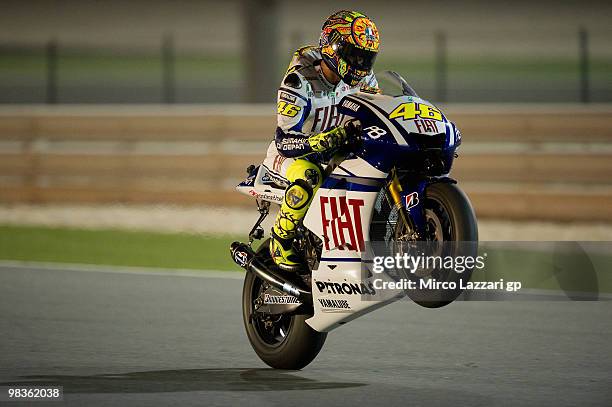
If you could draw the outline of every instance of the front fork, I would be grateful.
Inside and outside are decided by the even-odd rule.
[[[425,195],[425,189],[430,181],[426,179],[405,179],[403,185],[399,178],[395,169],[391,170],[391,178],[386,187],[387,198],[397,210],[399,219],[411,228],[414,233],[417,240],[421,240],[425,237],[426,227],[426,220],[424,207]]]

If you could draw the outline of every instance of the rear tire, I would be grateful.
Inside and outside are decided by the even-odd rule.
[[[247,336],[253,348],[262,361],[273,368],[297,370],[307,366],[319,353],[325,341],[327,333],[313,330],[305,321],[310,315],[290,315],[273,316],[264,323],[265,315],[253,313],[254,307],[254,300],[258,297],[264,282],[253,273],[247,271],[243,287],[242,300],[243,320]],[[265,240],[258,250],[257,255],[268,264],[272,261],[268,252],[269,240]]]

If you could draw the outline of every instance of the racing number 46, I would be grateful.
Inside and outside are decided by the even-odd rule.
[[[293,117],[297,115],[297,114],[301,109],[301,107],[288,103],[284,101],[280,101],[277,105],[277,113],[288,117]]]
[[[421,104],[414,102],[407,103],[403,103],[397,106],[389,115],[389,119],[398,119],[407,120],[414,119],[417,117],[442,121],[442,116],[440,111],[434,107],[426,104]]]

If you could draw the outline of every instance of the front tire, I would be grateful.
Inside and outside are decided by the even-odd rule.
[[[305,321],[310,315],[269,315],[261,313],[255,313],[255,306],[254,301],[258,298],[264,287],[264,281],[251,272],[247,272],[244,281],[242,297],[243,320],[247,336],[253,348],[262,361],[273,368],[297,370],[307,366],[319,353],[325,341],[327,333],[313,330]],[[265,240],[256,253],[268,264],[272,261],[268,252],[269,240]]]
[[[436,202],[447,212],[450,230],[448,231],[442,231],[447,241],[452,241],[459,242],[463,241],[478,242],[478,232],[476,216],[473,208],[467,196],[456,184],[444,182],[430,184],[425,190],[426,200],[425,206],[426,210],[432,210]]]
[[[466,194],[454,183],[441,182],[429,185],[425,190],[425,198],[424,207],[427,224],[427,241],[443,243],[441,247],[444,252],[438,255],[462,256],[477,256],[478,233],[477,222],[474,210]],[[436,308],[451,304],[462,292],[461,288],[451,290],[440,290],[436,289],[420,290],[409,290],[408,295],[415,303],[428,308]],[[465,282],[470,280],[472,269],[467,269],[463,273],[451,272],[443,272],[433,277],[438,281],[453,282],[459,287],[460,280]]]

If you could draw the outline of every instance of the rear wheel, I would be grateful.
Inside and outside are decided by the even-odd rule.
[[[256,302],[261,296],[262,292],[268,288],[265,282],[253,273],[247,272],[244,281],[242,299],[243,319],[247,336],[253,348],[257,354],[265,363],[274,368],[281,369],[300,369],[306,366],[317,356],[325,341],[327,333],[314,331],[305,321],[310,315],[271,315],[256,311]],[[257,255],[268,265],[272,263],[268,250],[269,240],[265,240],[258,250]]]

